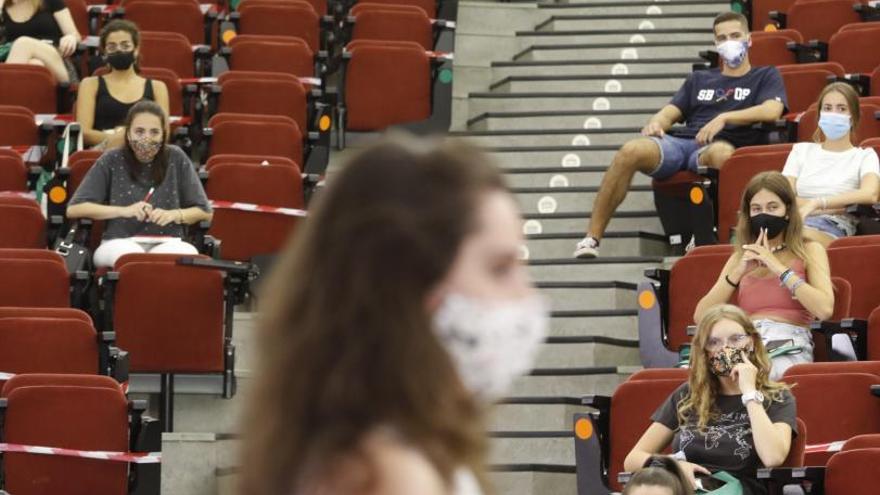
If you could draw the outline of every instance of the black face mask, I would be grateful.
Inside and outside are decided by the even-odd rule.
[[[116,70],[128,70],[134,63],[134,51],[117,51],[109,54],[105,57],[108,64]]]
[[[766,229],[768,239],[773,239],[786,229],[789,223],[787,218],[764,213],[762,213],[750,217],[750,226],[752,234],[756,239],[760,233],[761,229]]]

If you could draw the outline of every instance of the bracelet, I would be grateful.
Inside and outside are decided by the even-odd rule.
[[[740,285],[739,283],[735,283],[731,281],[731,280],[727,274],[725,274],[725,280],[729,285],[735,289],[738,289]]]
[[[793,269],[789,268],[780,274],[779,278],[782,284],[785,284],[788,278],[794,274]]]
[[[179,224],[184,224],[184,217],[182,209],[178,209],[179,217]]]
[[[799,278],[789,289],[792,295],[795,295],[796,290],[801,286],[805,284],[807,282],[803,279]]]

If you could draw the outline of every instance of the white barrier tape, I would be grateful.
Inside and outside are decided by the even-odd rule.
[[[210,203],[212,208],[229,209],[244,211],[258,212],[279,214],[287,216],[303,217],[307,216],[307,211],[298,209],[260,205],[248,203],[212,200]]]
[[[833,442],[821,444],[809,445],[805,446],[805,453],[816,453],[835,452],[839,452],[842,448],[845,442],[846,441],[837,441]]]
[[[0,372],[0,380],[5,381],[7,381],[11,379],[17,375],[13,373],[10,373]]]
[[[123,462],[139,464],[154,464],[161,463],[161,452],[137,453],[105,451],[91,451],[17,444],[0,443],[0,452],[19,453],[60,456],[101,460],[116,462]]]
[[[182,79],[181,82],[193,83],[200,84],[216,84],[220,78],[214,77],[200,77],[198,78],[186,79]],[[312,77],[297,77],[300,83],[307,85],[320,85],[322,81],[320,78]]]

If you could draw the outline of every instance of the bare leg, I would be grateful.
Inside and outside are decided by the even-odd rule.
[[[733,153],[735,148],[730,144],[723,141],[711,143],[700,155],[698,160],[701,165],[716,169],[720,169]]]
[[[656,142],[647,138],[640,138],[626,142],[615,155],[609,168],[602,180],[600,188],[593,206],[592,214],[586,234],[599,240],[604,233],[612,215],[625,198],[636,171],[648,174],[655,170],[660,161],[660,148]]]
[[[48,68],[58,82],[64,83],[69,82],[69,75],[61,56],[53,46],[29,37],[20,37],[12,45],[7,59],[7,63],[16,64],[23,64],[42,65]]]
[[[823,247],[828,248],[829,244],[834,240],[834,238],[816,229],[808,227],[804,227],[803,232],[803,236],[806,240],[810,240],[815,241],[820,243]]]

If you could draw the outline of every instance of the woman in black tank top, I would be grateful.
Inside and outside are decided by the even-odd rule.
[[[87,145],[105,148],[120,145],[124,137],[116,131],[123,123],[131,107],[141,100],[156,101],[168,115],[169,107],[167,86],[161,81],[146,79],[138,74],[139,31],[132,22],[117,20],[107,24],[101,32],[100,47],[106,61],[107,74],[85,78],[80,84],[76,108],[76,117],[83,130],[84,140]]]

